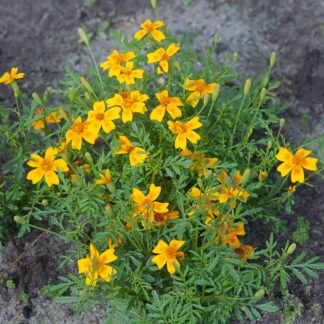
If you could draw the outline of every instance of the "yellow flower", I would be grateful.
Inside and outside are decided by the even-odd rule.
[[[43,176],[45,179],[46,184],[47,182],[48,187],[59,184],[59,178],[55,172],[59,170],[59,171],[64,172],[68,171],[69,169],[66,163],[63,159],[59,159],[55,160],[55,158],[58,153],[56,149],[49,147],[45,153],[45,157],[43,158],[37,154],[31,154],[32,161],[30,159],[27,163],[28,166],[36,168],[28,173],[26,178],[32,181],[33,184],[35,184],[42,180]]]
[[[187,146],[187,140],[194,144],[198,144],[196,143],[201,139],[200,135],[193,131],[193,130],[201,127],[202,125],[199,120],[199,117],[194,117],[189,121],[184,123],[179,121],[168,121],[168,126],[172,133],[177,134],[177,136],[175,142],[175,148],[180,148],[183,150],[185,150]]]
[[[35,130],[44,129],[45,127],[45,123],[49,124],[54,123],[60,123],[63,118],[63,114],[62,113],[63,109],[59,109],[61,110],[59,112],[55,111],[52,112],[44,118],[38,120],[32,123],[33,126]],[[44,112],[45,111],[41,108],[39,107],[35,109],[34,115],[36,116]]]
[[[233,252],[237,254],[242,261],[246,261],[248,259],[252,258],[254,255],[254,250],[252,246],[248,245],[241,245],[241,246],[234,249]]]
[[[113,249],[108,249],[103,252],[100,255],[98,251],[92,243],[90,243],[90,256],[88,255],[84,258],[77,261],[78,266],[79,274],[86,273],[86,285],[96,286],[99,275],[101,279],[106,282],[111,282],[111,277],[117,273],[116,269],[108,265],[110,263],[118,259],[118,257],[114,254],[115,250]]]
[[[160,21],[157,21],[153,23],[152,22],[151,20],[146,20],[145,22],[140,25],[142,29],[136,32],[134,36],[135,39],[138,40],[142,39],[144,37],[149,34],[153,37],[153,39],[157,41],[158,42],[160,42],[165,39],[165,36],[161,31],[157,30],[159,28],[165,25],[164,22]]]
[[[107,184],[111,183],[111,176],[109,170],[107,169],[104,173],[103,175],[101,172],[100,177],[101,178],[96,180],[96,184],[101,185],[109,185]]]
[[[7,85],[13,83],[15,80],[24,78],[24,73],[18,73],[18,67],[12,67],[10,72],[5,72],[0,78],[0,83],[6,84]]]
[[[182,116],[182,113],[178,106],[183,106],[183,104],[180,99],[179,97],[169,97],[168,90],[163,91],[155,94],[160,103],[157,107],[153,109],[150,115],[150,119],[152,120],[156,120],[159,122],[161,122],[166,112],[167,111],[173,119],[175,119]]]
[[[318,170],[316,165],[319,159],[311,157],[307,157],[313,152],[302,148],[298,149],[294,156],[288,149],[281,147],[276,157],[279,161],[284,162],[278,166],[277,171],[280,172],[282,177],[284,177],[291,172],[291,179],[292,183],[297,182],[304,183],[304,173],[303,169],[314,171]]]
[[[296,186],[289,186],[288,191],[288,193],[292,194],[293,193],[296,191]]]
[[[117,151],[114,152],[114,154],[129,154],[130,165],[133,166],[144,163],[144,162],[147,157],[146,151],[142,148],[133,146],[131,142],[126,136],[120,135],[119,138],[120,142],[120,146]]]
[[[95,102],[93,105],[93,110],[88,111],[88,117],[87,122],[89,122],[89,128],[94,130],[94,131],[98,133],[102,127],[103,131],[108,134],[109,133],[116,128],[116,126],[112,120],[116,120],[116,119],[120,118],[120,113],[121,109],[120,107],[116,107],[109,109],[105,111],[105,104],[104,100],[99,102]]]
[[[172,42],[166,50],[164,48],[160,48],[155,51],[156,52],[148,53],[147,56],[148,60],[148,64],[159,62],[159,65],[157,70],[158,74],[161,74],[168,73],[169,68],[169,64],[168,62],[170,59],[170,57],[177,53],[180,49],[180,46],[178,46]]]
[[[260,170],[259,172],[259,176],[258,177],[260,182],[262,182],[267,176],[268,175],[266,171]]]
[[[71,129],[66,132],[66,140],[68,144],[71,140],[72,142],[72,149],[74,149],[81,150],[82,142],[83,139],[89,143],[93,145],[98,137],[98,132],[94,130],[89,128],[89,122],[83,122],[80,116],[75,120],[75,121]]]
[[[194,80],[188,79],[186,79],[184,83],[184,88],[187,90],[192,92],[188,97],[186,101],[188,103],[193,107],[196,107],[199,101],[199,100],[203,98],[209,94],[212,94],[216,85],[216,83],[211,83],[207,85],[203,79]]]
[[[205,176],[207,175],[208,169],[209,168],[213,166],[218,160],[217,158],[206,158],[204,154],[198,153],[197,152],[193,153],[189,150],[185,150],[181,152],[181,155],[191,159],[192,163],[190,168],[193,172],[195,170],[199,171],[199,175],[200,177]]]
[[[232,225],[227,222],[229,221],[226,221],[219,227],[218,232],[218,238],[217,236],[216,241],[217,243],[220,238],[223,246],[227,245],[236,247],[237,248],[241,245],[239,240],[237,236],[241,236],[245,235],[244,223],[240,222],[232,224]]]
[[[108,69],[109,69],[109,75],[110,77],[119,75],[122,69],[122,63],[124,63],[136,57],[135,53],[132,51],[126,52],[128,53],[122,54],[118,53],[118,51],[114,50],[112,54],[109,56],[107,56],[107,60],[101,63],[100,66],[103,70],[104,71]]]
[[[184,253],[182,252],[178,252],[178,251],[185,243],[185,241],[177,240],[171,240],[169,245],[165,242],[162,240],[160,240],[155,248],[153,249],[153,253],[158,254],[152,258],[152,262],[156,264],[159,270],[163,268],[166,263],[168,272],[172,275],[176,272],[176,269],[174,265],[175,264],[179,267],[180,267],[180,263],[177,259],[177,257],[181,259],[181,261],[184,257]]]
[[[135,204],[135,212],[136,216],[139,215],[144,216],[146,221],[153,222],[155,213],[161,213],[161,214],[169,212],[168,207],[169,203],[162,203],[155,201],[159,196],[161,192],[161,187],[151,184],[149,193],[145,196],[139,189],[133,188],[131,199]]]
[[[171,212],[163,213],[155,213],[154,216],[154,221],[158,227],[162,227],[161,226],[166,224],[168,220],[172,219],[176,219],[179,218],[179,211],[169,211]]]
[[[135,84],[135,79],[140,78],[138,79],[142,79],[143,78],[144,70],[140,69],[134,69],[133,71],[133,62],[128,62],[130,61],[126,62],[126,66],[121,68],[120,73],[117,77],[117,78],[120,84],[125,83],[128,85]]]
[[[127,92],[123,92],[116,94],[111,98],[107,100],[107,104],[111,107],[120,107],[122,110],[122,120],[124,124],[133,120],[133,113],[137,113],[144,114],[147,109],[145,103],[149,98],[147,94],[142,94],[137,90],[129,93]]]
[[[205,224],[209,225],[208,224],[213,222],[216,216],[220,215],[219,214],[218,208],[216,207],[214,202],[217,198],[215,194],[212,190],[208,190],[204,193],[202,193],[200,189],[196,187],[193,187],[188,194],[191,197],[196,200],[200,200],[202,202],[197,203],[194,205],[192,211],[188,212],[188,216],[192,216],[194,213],[196,209],[203,209],[206,214]]]
[[[241,171],[237,171],[235,177],[231,180],[228,174],[224,171],[221,174],[220,178],[218,179],[222,185],[220,189],[220,192],[216,193],[216,195],[220,203],[224,203],[229,202],[229,203],[234,209],[236,206],[236,201],[239,200],[243,202],[246,202],[250,195],[249,194],[245,189],[240,187],[240,185],[242,181],[242,176],[240,172]]]

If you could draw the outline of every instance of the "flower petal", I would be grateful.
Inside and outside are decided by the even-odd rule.
[[[281,147],[279,150],[278,154],[277,152],[276,158],[280,161],[284,162],[288,162],[289,160],[289,162],[293,160],[293,155],[288,149]]]
[[[318,161],[318,159],[317,158],[307,157],[303,160],[302,167],[304,168],[311,171],[315,171],[317,170],[317,166],[316,165]]]
[[[42,169],[38,168],[28,172],[26,179],[31,180],[33,184],[39,183],[38,182],[42,179],[44,175],[44,171]]]
[[[53,185],[58,185],[59,183],[59,179],[57,175],[54,171],[50,171],[45,173],[45,182],[47,183],[48,187],[51,187]]]
[[[159,240],[159,241],[157,245],[153,250],[152,252],[156,254],[163,254],[167,252],[169,247],[167,243],[162,240]]]
[[[303,168],[299,165],[295,165],[292,169],[291,178],[292,183],[297,182],[303,183],[304,181],[304,173]]]

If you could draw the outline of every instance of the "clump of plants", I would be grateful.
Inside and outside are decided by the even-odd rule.
[[[23,77],[15,68],[1,77],[0,82],[12,85],[17,105],[0,116],[9,142],[6,148],[10,163],[2,173],[10,177],[1,186],[10,193],[16,185],[22,186],[24,195],[18,197],[20,208],[8,212],[20,227],[19,236],[34,229],[52,233],[71,243],[71,250],[62,252],[62,265],[72,265],[73,270],[56,285],[45,289],[59,301],[75,303],[79,309],[98,301],[109,302],[108,317],[126,321],[168,323],[225,322],[236,316],[239,320],[261,318],[263,312],[273,312],[278,309],[268,298],[277,289],[285,290],[291,276],[295,276],[305,283],[305,275],[318,278],[316,271],[324,267],[317,257],[305,260],[305,252],[295,256],[296,243],[288,243],[278,250],[272,232],[281,228],[281,214],[290,212],[294,199],[294,192],[322,169],[322,165],[309,148],[288,146],[282,133],[285,121],[277,116],[280,106],[275,94],[280,82],[272,82],[270,75],[277,56],[273,53],[267,70],[259,78],[242,80],[233,70],[238,55],[231,61],[220,62],[215,59],[215,47],[206,48],[201,55],[181,43],[166,27],[164,22],[146,20],[131,41],[116,32],[117,46],[98,67],[94,59],[94,68],[82,77],[69,69],[59,90],[47,91],[42,97],[34,93],[31,103],[20,90],[15,80]],[[254,231],[256,222],[269,236],[260,235],[257,242]],[[87,34],[80,28],[80,37],[92,54]],[[18,177],[23,168],[25,180]],[[19,172],[13,170],[13,160]]]

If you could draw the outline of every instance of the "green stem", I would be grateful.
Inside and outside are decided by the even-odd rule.
[[[243,98],[241,102],[235,123],[232,135],[230,144],[232,148],[233,144],[235,135],[237,126],[238,125],[238,121],[240,117],[241,111],[243,107],[245,100],[246,96],[243,96]]]

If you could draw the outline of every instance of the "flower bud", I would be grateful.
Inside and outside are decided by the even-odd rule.
[[[209,95],[207,94],[205,94],[203,98],[203,106],[206,106],[209,100]]]
[[[93,162],[91,154],[88,152],[86,152],[85,155],[84,154],[86,160],[90,163],[92,163]]]
[[[44,207],[48,206],[48,200],[47,199],[43,199],[41,203],[43,207],[44,205]]]
[[[282,117],[279,121],[280,130],[281,129],[284,127],[285,123],[285,119],[283,118]]]
[[[157,0],[151,0],[151,4],[153,9],[156,9],[157,4]]]
[[[246,169],[245,169],[242,176],[242,180],[241,182],[244,187],[247,183],[249,179],[251,172],[252,171],[248,168]]]
[[[234,52],[233,57],[233,63],[236,63],[238,59],[238,53],[236,52]]]
[[[296,247],[296,243],[292,243],[288,248],[287,253],[289,254],[293,254],[296,249],[297,245]]]
[[[24,224],[25,223],[24,218],[18,215],[15,215],[13,219],[14,219],[14,221],[18,224]]]
[[[78,31],[81,41],[88,46],[90,45],[88,37],[84,30],[82,28],[78,28]]]
[[[244,90],[244,96],[247,96],[249,94],[251,87],[251,81],[252,80],[248,79],[245,81]]]
[[[107,184],[107,187],[111,193],[112,193],[116,192],[116,188],[114,184],[115,183],[109,182],[111,183]]]
[[[214,45],[218,45],[220,39],[218,34],[215,34],[213,38],[213,41]]]
[[[274,65],[276,61],[276,52],[272,52],[270,59],[270,67],[272,68]]]
[[[218,97],[220,90],[220,85],[217,83],[216,82],[214,89],[212,93],[212,102],[215,102]]]
[[[32,96],[32,97],[39,105],[43,106],[43,103],[41,99],[37,93],[33,93]]]
[[[259,289],[255,294],[254,296],[258,298],[263,298],[265,294],[265,290],[263,289]]]
[[[259,173],[259,181],[262,182],[267,176],[268,175],[266,171],[260,170]]]
[[[262,87],[268,86],[266,85],[269,83],[269,79],[268,75],[266,75],[263,80],[262,83]]]
[[[265,98],[267,92],[266,88],[262,88],[260,94],[260,98],[262,102]]]
[[[272,146],[272,142],[270,139],[267,143],[267,150],[270,150]]]

